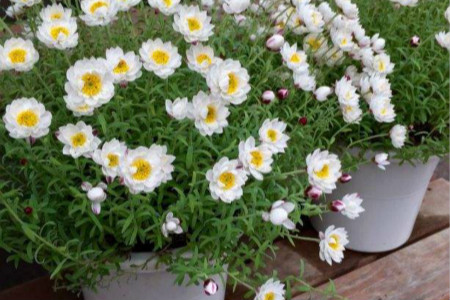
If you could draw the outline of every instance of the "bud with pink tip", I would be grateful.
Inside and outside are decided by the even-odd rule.
[[[289,95],[289,90],[285,88],[281,88],[279,89],[278,89],[277,93],[277,97],[281,100],[285,100]]]
[[[266,47],[271,50],[274,51],[279,51],[283,45],[284,43],[284,38],[282,35],[278,34],[273,34],[266,42]]]
[[[275,98],[275,93],[273,91],[267,90],[262,94],[262,98],[261,98],[263,103],[268,104],[272,102]]]
[[[345,209],[345,203],[340,200],[335,200],[330,203],[330,210],[334,212],[339,212]]]
[[[216,294],[218,290],[218,286],[216,282],[212,279],[208,279],[204,281],[204,290],[205,294],[209,296],[214,295]]]
[[[343,175],[342,173],[342,175],[339,180],[340,180],[341,183],[348,183],[350,180],[351,182],[352,176],[349,174],[344,173]]]
[[[309,186],[305,191],[305,196],[313,200],[318,200],[322,194],[322,190],[317,187],[313,186]]]
[[[420,37],[416,35],[412,37],[410,41],[410,45],[413,47],[418,47],[420,43]]]

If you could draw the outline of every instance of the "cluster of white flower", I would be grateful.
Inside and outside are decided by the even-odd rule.
[[[436,40],[439,44],[442,47],[450,51],[450,32],[448,32],[442,31],[435,35]],[[450,6],[446,9],[445,14],[446,21],[447,20],[450,24]]]
[[[9,17],[14,18],[20,15],[24,12],[25,8],[30,7],[41,2],[41,0],[11,0],[12,4],[13,5],[8,6],[6,10],[6,13]]]

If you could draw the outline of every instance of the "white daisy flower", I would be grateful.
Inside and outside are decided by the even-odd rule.
[[[317,100],[321,102],[325,101],[333,92],[333,89],[327,86],[321,86],[314,91],[314,95]]]
[[[277,118],[272,120],[268,119],[265,120],[259,130],[259,134],[260,140],[273,154],[280,153],[284,153],[284,149],[287,148],[287,143],[290,138],[284,133],[287,126],[287,124],[281,121]]]
[[[163,224],[161,228],[162,233],[164,237],[168,238],[170,233],[178,234],[182,234],[183,230],[181,226],[180,225],[180,221],[179,219],[174,217],[172,212],[169,212],[166,216],[165,221]]]
[[[202,90],[197,95],[193,97],[192,102],[191,112],[190,113],[195,122],[195,126],[200,132],[204,136],[210,136],[215,133],[222,133],[224,128],[228,126],[227,118],[230,113],[228,109],[223,102],[219,100],[214,96],[205,94]]]
[[[250,78],[246,69],[242,67],[239,61],[228,59],[212,66],[206,78],[208,87],[210,88],[213,95],[218,96],[226,103],[230,103],[236,105],[243,103],[247,99],[247,95],[251,88],[249,82]]]
[[[328,49],[328,45],[327,41],[323,36],[322,34],[315,33],[311,33],[306,36],[305,37],[303,41],[303,48],[305,52],[311,51],[314,55],[316,57],[321,57],[325,54]]]
[[[144,63],[144,67],[146,70],[154,72],[157,76],[163,79],[167,78],[174,73],[177,68],[181,66],[182,59],[178,52],[178,48],[174,46],[169,42],[164,43],[161,39],[157,38],[156,40],[149,40],[143,43],[139,51],[141,58]]]
[[[59,128],[57,135],[58,140],[64,144],[63,153],[65,155],[69,155],[75,158],[82,156],[90,158],[101,142],[99,138],[95,136],[93,130],[91,126],[87,125],[82,121],[79,121],[76,125],[68,124]]]
[[[260,287],[255,297],[255,300],[285,300],[285,293],[284,284],[280,283],[280,281],[276,280],[275,282],[275,280],[271,278],[265,283]]]
[[[0,46],[0,65],[3,69],[8,70],[14,70],[20,72],[26,72],[31,70],[36,62],[39,60],[39,54],[34,47],[32,42],[29,40],[25,40],[21,38],[11,38],[5,41],[4,47]]]
[[[374,51],[378,53],[384,52],[385,43],[385,39],[379,37],[379,36],[378,32],[377,34],[373,35],[371,39],[371,46],[373,50]]]
[[[124,142],[121,142],[116,139],[112,139],[111,141],[104,143],[101,149],[95,150],[92,157],[94,161],[98,164],[102,166],[102,170],[103,174],[107,177],[107,182],[112,182],[116,176],[119,176],[119,167],[121,162],[125,155],[127,148]]]
[[[117,15],[119,7],[118,0],[81,0],[80,4],[81,8],[84,14],[79,17],[89,26],[105,26],[117,19]]]
[[[10,104],[6,106],[5,113],[3,120],[5,124],[5,127],[11,137],[17,139],[25,138],[33,142],[33,139],[39,138],[48,134],[52,118],[52,114],[48,111],[46,111],[44,105],[36,100],[35,98],[20,98],[15,100]]]
[[[359,95],[355,86],[353,86],[351,80],[348,80],[345,76],[335,83],[335,93],[338,98],[338,100],[341,105],[352,106],[357,106],[359,102]]]
[[[288,202],[281,200],[277,200],[279,201],[274,202],[271,208],[270,212],[264,212],[262,215],[263,220],[267,222],[271,221],[270,222],[275,225],[282,225],[289,230],[295,229],[295,223],[289,219],[289,214],[294,210],[295,206],[293,203]]]
[[[321,13],[325,22],[328,23],[332,21],[336,14],[331,8],[328,2],[322,2],[318,7],[319,12]]]
[[[183,6],[178,9],[177,13],[174,17],[173,27],[175,31],[181,33],[184,37],[185,41],[189,43],[198,42],[202,42],[207,41],[209,37],[213,35],[213,31],[214,25],[211,24],[211,17],[208,16],[206,11],[201,11],[198,6]]]
[[[361,121],[362,117],[362,111],[359,105],[360,104],[352,105],[348,105],[342,104],[340,105],[343,116],[345,122],[351,124],[357,124]]]
[[[8,17],[13,18],[19,17],[19,16],[23,14],[25,10],[25,6],[23,4],[19,3],[15,3],[15,4],[8,6],[5,12]]]
[[[386,170],[386,166],[390,165],[390,163],[388,160],[388,154],[386,153],[378,153],[380,154],[376,154],[374,158],[374,161],[380,169],[385,170]]]
[[[131,8],[135,6],[141,2],[141,0],[116,0],[118,4],[118,10],[121,11],[127,11]]]
[[[64,8],[60,3],[58,4],[54,3],[54,4],[44,7],[40,12],[40,18],[41,18],[43,22],[51,22],[61,20],[70,20],[72,15],[72,10],[68,8]]]
[[[331,30],[330,32],[332,41],[334,45],[343,51],[347,52],[353,49],[354,45],[353,41],[352,32],[351,32],[347,30]]]
[[[246,141],[241,141],[239,145],[239,159],[247,173],[252,175],[255,179],[259,180],[263,180],[263,175],[271,172],[272,168],[271,166],[273,161],[272,157],[272,153],[267,145],[256,146],[254,137],[249,137]]]
[[[17,3],[17,4],[19,3],[25,6],[30,7],[41,2],[41,0],[11,0],[12,3]]]
[[[283,60],[287,67],[293,71],[295,73],[303,73],[308,71],[308,69],[309,65],[307,61],[307,57],[304,51],[298,51],[297,48],[297,43],[292,46],[291,46],[286,42],[281,49],[280,53],[282,56]]]
[[[106,61],[107,67],[113,78],[115,83],[126,82],[130,82],[135,80],[139,78],[142,74],[141,70],[142,64],[138,56],[132,51],[126,53],[119,47],[114,48],[110,48],[106,50]]]
[[[180,4],[179,6],[180,0],[148,0],[149,5],[155,9],[159,10],[159,11],[165,15],[171,15],[177,12],[180,6]]]
[[[162,172],[161,183],[165,183],[173,179],[172,174],[174,170],[173,161],[175,160],[175,156],[169,155],[167,153],[167,146],[163,146],[155,144],[154,144],[150,147],[150,151],[154,152],[156,154],[160,157],[160,165]]]
[[[361,213],[365,211],[365,210],[361,205],[363,201],[363,199],[359,197],[360,196],[356,193],[351,193],[353,194],[347,194],[343,197],[341,201],[344,207],[340,210],[341,214],[349,218],[350,219],[356,219]]]
[[[297,12],[300,18],[310,33],[319,33],[323,31],[323,27],[325,24],[323,17],[319,10],[313,5],[309,4],[308,4],[297,7]]]
[[[394,106],[391,102],[390,99],[382,95],[378,96],[376,96],[372,98],[371,102],[369,103],[370,109],[374,116],[374,117],[378,122],[383,123],[390,123],[394,121],[396,116],[394,108]]]
[[[396,124],[390,131],[390,136],[392,143],[393,146],[398,149],[403,147],[406,140],[407,130],[405,126]]]
[[[182,120],[186,118],[190,112],[189,111],[189,106],[188,99],[186,98],[176,98],[173,102],[170,100],[166,100],[165,104],[166,110],[169,115],[177,120]]]
[[[214,56],[214,51],[211,47],[202,45],[201,43],[196,45],[191,45],[191,47],[187,50],[186,55],[189,69],[190,69],[203,75],[206,76],[212,66],[221,59]]]
[[[310,92],[315,90],[316,86],[316,80],[314,75],[310,74],[307,72],[303,73],[295,73],[293,74],[294,84],[297,88],[301,89],[301,90]]]
[[[105,201],[107,196],[105,190],[106,192],[107,187],[103,182],[99,183],[96,187],[94,187],[88,182],[83,182],[81,186],[81,187],[83,191],[87,192],[87,196],[88,198],[91,202],[91,208],[92,212],[96,215],[99,215],[101,211],[101,204]]]
[[[244,12],[250,5],[251,4],[250,0],[223,0],[223,7],[224,11],[228,14],[240,14]]]
[[[374,56],[371,60],[369,65],[366,65],[366,62],[364,62],[365,66],[364,71],[369,74],[375,74],[386,75],[392,73],[395,65],[390,61],[390,56],[385,53],[381,53],[379,54]]]
[[[36,34],[37,38],[49,48],[55,48],[60,50],[77,47],[78,41],[77,24],[75,18],[68,19],[64,19],[48,22],[43,22],[38,28]]]
[[[446,32],[442,31],[435,35],[435,38],[437,42],[438,42],[440,46],[450,51],[450,32]]]
[[[326,150],[322,151],[320,149],[316,149],[313,153],[308,155],[306,159],[307,169],[308,176],[310,184],[321,189],[325,193],[331,193],[336,187],[336,183],[342,175],[341,170],[341,163],[337,155],[330,153]]]
[[[344,56],[344,52],[339,48],[335,46],[333,46],[329,52],[332,54],[328,56],[323,58],[322,60],[325,60],[326,65],[330,67],[331,67],[342,64],[343,61],[342,58]]]
[[[320,232],[319,234],[320,240],[321,240],[319,244],[320,248],[319,256],[322,261],[326,261],[330,266],[334,260],[334,262],[340,263],[344,257],[343,251],[345,250],[345,246],[349,243],[348,238],[346,230],[343,228],[337,228],[333,225],[328,227],[324,233]]]
[[[360,83],[361,93],[366,101],[370,103],[372,98],[374,95],[387,97],[391,99],[392,95],[391,85],[389,81],[386,77],[375,74],[371,76],[365,76],[360,79]]]
[[[247,176],[245,172],[241,167],[240,169],[238,160],[230,160],[226,157],[223,157],[214,165],[213,169],[208,170],[206,174],[206,178],[209,182],[209,189],[214,200],[218,200],[219,199],[226,203],[230,203],[240,198],[243,194],[243,186],[247,180]]]

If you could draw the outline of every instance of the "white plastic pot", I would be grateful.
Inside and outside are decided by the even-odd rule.
[[[361,166],[356,172],[352,173],[352,180],[345,184],[339,184],[337,189],[332,194],[327,196],[328,201],[342,198],[345,194],[357,192],[363,200],[362,206],[366,210],[357,218],[352,220],[339,213],[330,212],[311,219],[315,230],[324,231],[329,226],[343,227],[348,231],[350,243],[345,248],[363,252],[384,252],[400,247],[409,239],[430,179],[439,161],[438,157],[431,157],[426,164],[417,162],[414,166],[407,162],[401,165],[396,160],[391,160],[391,164],[384,171],[378,168],[375,163]]]
[[[102,280],[103,284],[97,287],[97,292],[83,287],[83,294],[85,300],[170,300],[224,300],[225,294],[225,285],[222,281],[219,275],[210,277],[217,283],[219,288],[216,294],[209,296],[204,293],[203,285],[180,286],[174,283],[176,276],[166,270],[167,266],[160,264],[157,267],[157,260],[153,259],[149,261],[144,269],[135,267],[138,265],[142,266],[153,254],[151,253],[133,253],[128,261],[121,264],[121,269],[126,273],[119,277],[112,275]],[[225,273],[222,278],[226,279]]]

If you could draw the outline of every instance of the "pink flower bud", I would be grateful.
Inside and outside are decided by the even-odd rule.
[[[340,200],[335,200],[330,203],[330,210],[334,212],[339,212],[345,209],[345,204]]]
[[[350,181],[351,181],[352,177],[350,174],[342,174],[342,175],[339,180],[340,180],[341,183],[346,183]]]
[[[289,95],[289,90],[285,88],[281,88],[279,89],[278,89],[277,93],[277,97],[281,100],[285,100]]]
[[[24,208],[24,213],[27,215],[31,215],[33,211],[32,207],[28,206]]]
[[[305,191],[305,196],[313,200],[318,200],[322,194],[322,190],[321,190],[317,187],[313,186],[309,186]]]
[[[262,98],[261,98],[263,103],[268,104],[272,102],[275,98],[275,93],[272,91],[268,90],[266,91],[262,94]]]
[[[205,294],[209,296],[214,295],[216,294],[218,290],[218,286],[216,282],[212,279],[208,279],[204,281],[204,290]]]
[[[119,84],[120,88],[124,89],[125,88],[128,86],[128,82],[126,81],[121,81]]]
[[[413,47],[418,47],[420,43],[420,37],[416,35],[412,37],[410,41],[410,45]]]
[[[279,51],[283,45],[284,43],[284,38],[282,35],[278,34],[273,34],[266,42],[266,47],[271,50],[274,51]]]

